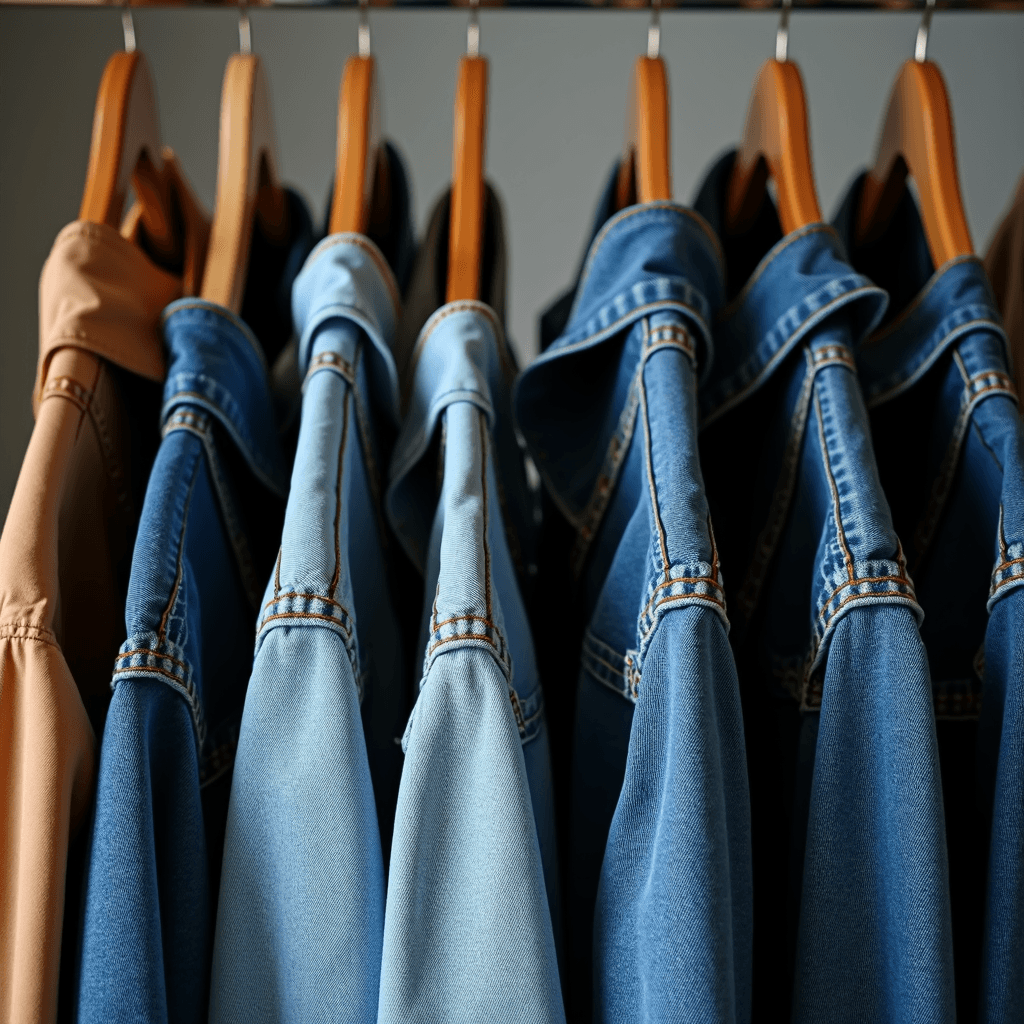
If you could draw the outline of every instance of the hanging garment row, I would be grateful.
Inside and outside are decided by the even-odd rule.
[[[265,70],[251,52],[230,57],[224,80],[215,213],[211,222],[159,134],[152,86],[140,52],[115,53],[102,76],[80,218],[60,232],[41,274],[36,423],[0,541],[0,1014],[4,1021],[739,1021],[1012,1021],[1024,1014],[1024,440],[1010,368],[1024,356],[1024,195],[1019,194],[985,265],[974,255],[959,192],[951,117],[942,75],[926,54],[928,11],[915,57],[898,71],[872,168],[855,179],[830,226],[816,201],[801,73],[788,57],[785,13],[774,58],[760,69],[739,147],[711,164],[690,208],[672,201],[667,82],[656,14],[632,80],[626,148],[602,190],[576,283],[541,316],[542,355],[520,372],[505,336],[506,240],[501,201],[484,176],[487,70],[474,13],[457,77],[452,184],[415,240],[406,165],[381,133],[366,15],[341,84],[334,184],[323,233],[277,174]]]

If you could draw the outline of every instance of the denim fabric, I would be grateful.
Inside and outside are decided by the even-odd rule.
[[[199,1022],[206,1017],[213,917],[230,774],[252,654],[252,631],[264,577],[271,570],[287,489],[287,475],[274,418],[264,345],[241,319],[217,305],[198,299],[181,299],[166,308],[163,327],[168,367],[161,418],[162,438],[147,488],[132,562],[126,611],[127,638],[115,663],[102,747],[84,893],[77,1017],[82,1022],[148,1021]],[[293,217],[292,250],[308,250],[310,232],[307,214]],[[295,265],[289,251],[281,265]],[[268,337],[275,337],[268,313]]]
[[[916,205],[906,192],[884,237],[861,247],[851,243],[863,178],[855,182],[836,219],[857,267],[891,292],[894,307],[888,322],[857,349],[857,363],[878,448],[881,477],[926,616],[922,630],[931,669],[949,839],[958,1012],[959,1020],[1007,1021],[1024,1015],[1024,735],[1021,730],[1024,695],[1024,547],[1024,468],[1020,422],[1002,326],[983,267],[974,256],[953,260],[934,272]]]
[[[378,1021],[385,1022],[465,1021],[564,1021],[551,910],[559,905],[548,740],[537,670],[508,529],[514,520],[512,493],[524,490],[523,464],[511,425],[509,387],[514,371],[498,316],[483,302],[467,301],[442,306],[423,327],[408,367],[408,407],[393,459],[387,505],[392,524],[426,581],[419,649],[425,652],[419,693],[403,739],[405,757],[398,799],[386,907]]]
[[[588,611],[579,659],[571,794],[568,890],[568,965],[573,1019],[602,1021],[749,1021],[752,928],[749,803],[741,711],[735,664],[728,641],[722,576],[704,492],[697,446],[697,379],[709,365],[712,313],[722,302],[723,270],[720,250],[708,226],[691,212],[670,202],[631,207],[606,222],[590,247],[564,331],[522,375],[514,398],[518,423],[553,500],[574,532],[569,566],[577,601]]]
[[[385,896],[381,829],[387,853],[401,764],[400,738],[407,710],[401,636],[389,595],[380,504],[381,442],[391,441],[398,426],[398,380],[391,348],[400,305],[398,286],[382,254],[367,237],[343,233],[325,238],[309,257],[292,290],[301,371],[305,377],[301,425],[280,551],[263,600],[232,785],[216,928],[210,1021],[373,1021],[377,1011]],[[373,425],[384,420],[383,439]]]
[[[715,361],[701,389],[701,460],[720,547],[732,584],[727,589],[743,698],[751,785],[754,870],[754,1017],[785,1013],[791,996],[794,1021],[952,1020],[954,1016],[948,875],[939,764],[927,658],[919,630],[921,611],[879,478],[852,351],[884,315],[886,295],[849,267],[838,235],[824,224],[812,224],[783,238],[772,201],[767,196],[754,224],[745,234],[724,236],[730,301],[715,327]],[[731,153],[715,166],[694,204],[715,226],[722,225],[725,190],[734,159]]]

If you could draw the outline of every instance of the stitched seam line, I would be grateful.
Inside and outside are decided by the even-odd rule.
[[[482,470],[481,474],[483,510],[483,543],[485,587],[486,616],[489,621],[493,616],[492,606],[490,553],[489,538],[489,514],[487,480],[487,467],[489,456],[488,440],[483,414],[477,409],[477,414],[482,450]]]
[[[275,598],[265,603],[262,610],[264,610],[281,601],[295,598],[322,602],[339,608],[347,612],[346,606],[331,598],[317,594],[293,591],[287,591],[278,594]]]
[[[913,586],[909,578],[902,576],[887,576],[861,577],[844,583],[837,587],[830,593],[817,617],[820,619],[826,612],[834,599],[840,592],[852,586],[870,583],[879,583],[886,582],[902,584],[909,588],[910,596],[914,596]],[[865,595],[854,595],[857,596],[874,596],[872,592]]]
[[[347,442],[348,432],[350,389],[346,388],[344,392],[342,411],[342,431],[339,446],[338,457],[336,491],[336,505],[334,521],[335,559],[335,569],[329,588],[330,596],[334,598],[340,581],[341,567],[341,539],[340,539],[344,461]]]
[[[722,589],[717,580],[707,576],[689,577],[670,578],[657,585],[653,590],[647,604],[641,614],[640,619],[647,618],[653,609],[663,602],[659,600],[656,604],[655,597],[661,590],[674,584],[706,584],[712,587],[717,592],[722,593]],[[678,596],[706,596],[704,595],[670,595],[670,600]]]
[[[427,653],[428,657],[440,647],[446,644],[458,641],[473,640],[484,641],[498,651],[498,646],[492,638],[485,634],[465,633],[443,638],[428,647]]]
[[[295,618],[320,620],[335,623],[343,629],[347,636],[352,637],[351,625],[340,617],[311,612],[295,611],[288,611],[272,614],[264,617],[260,624],[260,630],[269,622],[282,619],[290,619]]]
[[[819,396],[815,388],[813,395],[819,430],[819,438],[824,465],[832,496],[838,537],[843,553],[849,580],[852,582],[855,576],[853,559],[845,537],[845,532],[843,526],[839,492],[834,478],[824,431],[823,418]]]
[[[176,576],[168,602],[161,617],[157,632],[158,638],[162,641],[166,640],[166,629],[168,618],[175,603],[183,576],[183,556],[188,517],[195,485],[198,474],[200,460],[196,456],[190,482],[179,535]]]
[[[639,400],[644,432],[646,467],[653,516],[658,533],[662,564],[662,571],[668,583],[669,563],[665,532],[661,517],[653,469],[653,454],[645,384],[642,370],[639,381]],[[649,334],[649,322],[644,318],[643,329],[645,347]]]
[[[805,348],[806,373],[791,420],[789,436],[783,455],[782,468],[772,498],[767,519],[757,539],[752,560],[740,589],[736,603],[745,619],[749,621],[758,602],[766,573],[782,534],[795,488],[799,465],[799,456],[805,434],[814,378],[809,351]]]

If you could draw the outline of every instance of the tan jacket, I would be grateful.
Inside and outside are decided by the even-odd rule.
[[[1024,397],[1024,175],[1019,182],[1010,210],[1000,225],[985,257],[985,268],[991,281],[1002,316],[1011,354],[1012,370],[1018,395]],[[1024,414],[1024,402],[1020,408]]]
[[[125,635],[124,613],[129,566],[147,467],[139,452],[155,452],[164,363],[159,314],[170,301],[198,290],[210,224],[166,151],[176,183],[175,192],[186,229],[186,250],[182,278],[159,270],[137,245],[138,213],[128,214],[123,234],[105,225],[74,221],[59,233],[40,279],[40,354],[33,398],[36,420],[0,541],[0,1022],[30,1024],[55,1020],[66,879],[72,888],[81,865],[68,864],[69,842],[89,808],[96,766],[96,731],[102,729],[113,663]]]

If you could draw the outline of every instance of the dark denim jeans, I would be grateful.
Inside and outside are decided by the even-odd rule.
[[[659,203],[629,208],[607,220],[592,243],[572,300],[560,302],[560,335],[522,375],[515,397],[516,417],[553,503],[547,529],[566,530],[565,578],[555,589],[558,602],[586,609],[582,645],[575,646],[577,689],[569,812],[567,964],[572,1019],[600,1021],[749,1021],[752,925],[748,787],[736,670],[729,644],[721,567],[705,499],[697,448],[697,380],[710,363],[712,314],[721,301],[723,269],[720,250],[706,223],[680,205]],[[565,615],[537,627],[546,650],[570,646]],[[558,305],[544,319],[550,329],[558,317]],[[607,191],[597,220],[609,210]],[[549,684],[569,686],[570,676]]]
[[[1024,1015],[1024,562],[1024,472],[1022,431],[1000,319],[981,262],[969,256],[933,269],[916,204],[906,192],[885,235],[867,246],[854,245],[850,226],[855,222],[863,178],[857,178],[840,210],[836,225],[849,245],[855,267],[889,290],[893,300],[887,322],[857,349],[857,361],[877,449],[882,481],[926,617],[922,629],[931,669],[949,840],[958,1014],[960,1021],[1007,1021]]]
[[[113,692],[103,735],[86,878],[79,963],[77,1020],[84,1022],[198,1022],[206,1020],[214,914],[231,772],[246,686],[252,666],[253,625],[278,542],[288,477],[277,429],[266,356],[287,338],[276,299],[285,294],[312,241],[308,213],[291,195],[292,243],[274,252],[256,237],[245,305],[258,316],[259,339],[244,321],[227,310],[197,298],[173,302],[163,315],[168,367],[161,418],[163,435],[147,488],[132,561],[126,612],[127,639],[114,665]]]
[[[715,326],[715,360],[701,390],[701,461],[725,571],[744,709],[751,788],[754,871],[754,1017],[780,1015],[791,1002],[794,1021],[953,1020],[952,948],[943,808],[928,663],[919,629],[922,614],[881,486],[853,352],[884,314],[886,295],[849,267],[837,233],[821,223],[784,236],[767,195],[754,225],[742,236],[724,235],[730,300]],[[725,188],[734,158],[729,154],[711,170],[694,205],[716,226],[722,226]]]

